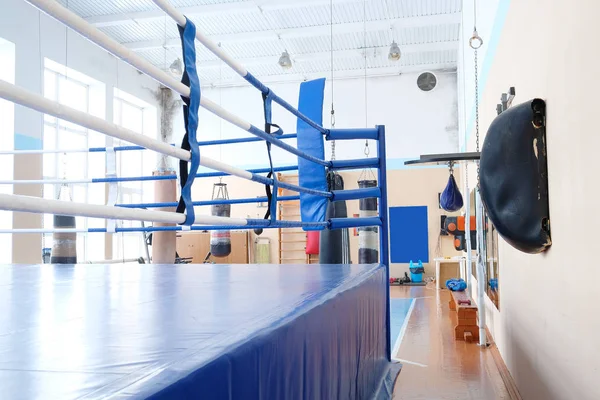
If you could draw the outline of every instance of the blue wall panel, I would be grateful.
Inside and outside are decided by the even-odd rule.
[[[428,215],[427,206],[407,206],[403,207],[389,207],[390,235],[391,263],[407,263],[412,260],[416,263],[419,259],[425,263],[429,262],[428,231]]]

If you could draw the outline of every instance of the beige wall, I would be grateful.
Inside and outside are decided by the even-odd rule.
[[[42,234],[12,234],[12,263],[37,264],[42,262]],[[16,155],[14,158],[14,180],[36,180],[42,178],[42,155]],[[13,226],[16,229],[33,228],[41,228],[44,215],[40,214],[13,212]],[[14,185],[14,194],[31,196],[42,197],[42,185]]]
[[[429,224],[429,237],[430,263],[425,265],[427,275],[435,275],[435,268],[433,258],[439,256],[453,256],[459,254],[453,249],[452,237],[441,237],[441,249],[437,252],[440,226],[439,222],[442,211],[438,206],[438,193],[442,191],[448,180],[448,171],[444,168],[413,168],[409,169],[388,171],[388,198],[390,206],[397,206],[424,205],[428,206]],[[228,183],[229,198],[235,198],[264,196],[264,186],[235,177],[225,177],[222,182]],[[263,218],[266,208],[259,208],[254,204],[234,204],[232,208],[231,216],[246,218]],[[194,200],[206,200],[211,198],[212,192],[212,186],[218,179],[200,179],[194,182],[193,196]],[[278,229],[264,230],[263,236],[271,238],[271,262],[276,263],[278,259],[279,246]],[[360,172],[344,172],[343,175],[346,189],[358,188],[357,182]],[[404,271],[408,271],[408,264],[392,264],[391,269],[391,276],[398,277],[403,276]],[[351,235],[351,258],[354,263],[358,262],[358,238]],[[349,216],[359,213],[358,201],[347,202]],[[210,207],[197,207],[197,213],[210,214]]]
[[[415,167],[408,169],[394,170],[388,171],[388,206],[428,206],[429,258],[430,262],[425,265],[425,275],[430,276],[435,276],[435,267],[434,258],[440,256],[454,256],[460,254],[453,248],[453,236],[440,236],[440,214],[453,215],[440,209],[438,205],[438,194],[445,188],[448,178],[448,170],[444,168],[420,168]],[[360,171],[343,173],[345,188],[350,189],[358,188],[357,182]],[[390,277],[404,277],[404,272],[409,272],[408,264],[390,264]],[[358,262],[358,237],[351,236],[351,256],[354,263]],[[350,216],[360,213],[358,201],[350,201],[348,205],[348,212]],[[440,241],[440,247],[438,251],[438,241]],[[458,172],[455,178],[459,178]]]
[[[228,189],[229,197],[233,199],[238,198],[244,198],[261,197],[266,196],[264,186],[260,184],[235,177],[225,177],[221,180],[228,185]],[[219,178],[206,178],[195,180],[192,191],[192,197],[194,201],[209,200],[212,198],[212,191],[214,182],[219,182]],[[262,219],[267,209],[265,208],[260,208],[255,204],[235,204],[231,206],[231,217],[242,218],[255,218]],[[270,238],[271,245],[271,263],[278,263],[279,257],[279,238],[277,229],[265,229],[261,236]],[[210,215],[210,206],[204,207],[195,207],[197,213],[206,215]],[[255,235],[251,232],[251,239],[253,242]]]
[[[500,95],[511,86],[516,86],[516,104],[538,96],[547,101],[547,140],[550,210],[553,245],[545,254],[529,255],[516,251],[504,242],[500,242],[500,313],[489,304],[488,325],[524,400],[583,399],[600,399],[600,347],[597,340],[600,329],[600,315],[598,301],[600,270],[596,262],[598,245],[597,229],[600,218],[597,211],[598,181],[597,150],[600,146],[600,140],[594,119],[598,112],[600,50],[596,42],[600,34],[600,4],[597,0],[557,1],[512,0],[483,96],[481,111],[483,133],[495,115],[495,107]]]
[[[444,212],[438,208],[438,193],[442,191],[447,182],[448,172],[446,168],[412,168],[408,169],[388,171],[388,201],[390,207],[401,206],[424,205],[428,206],[429,226],[429,253],[430,263],[425,265],[426,275],[431,276],[435,275],[435,265],[432,259],[438,256],[453,256],[459,254],[453,249],[452,237],[439,237],[439,217]],[[31,251],[41,248],[41,235],[13,235],[13,263],[41,263],[41,251]],[[224,177],[223,182],[227,183],[230,198],[243,198],[265,196],[264,186],[235,177]],[[28,155],[15,157],[15,179],[39,179],[41,167],[41,157]],[[231,216],[245,218],[263,218],[267,208],[259,207],[255,204],[234,204],[232,208]],[[218,178],[195,180],[192,196],[194,200],[211,200],[213,183],[218,182]],[[41,226],[41,214],[14,213],[15,226],[22,228]],[[271,239],[271,263],[277,263],[279,255],[279,238],[277,229],[266,229],[262,235]],[[42,196],[40,185],[22,185],[22,187],[15,186],[15,193],[37,196]],[[357,182],[360,171],[342,173],[347,189],[358,188]],[[391,277],[402,277],[408,270],[408,264],[391,264]],[[354,263],[358,262],[358,238],[351,235],[351,258]],[[348,201],[348,215],[359,214],[358,201]],[[197,213],[210,215],[210,207],[197,207]],[[107,234],[107,259],[112,258],[110,251],[112,242]],[[251,239],[256,238],[252,232]],[[455,177],[460,178],[458,172]]]

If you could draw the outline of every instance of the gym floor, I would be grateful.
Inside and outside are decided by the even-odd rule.
[[[498,400],[502,399],[519,400],[518,394],[512,394],[510,379],[500,358],[494,356],[495,348],[493,344],[483,352],[476,344],[469,344],[454,339],[454,327],[457,322],[456,313],[449,311],[448,304],[450,293],[446,290],[437,290],[430,284],[425,287],[409,287],[395,286],[391,287],[391,298],[411,298],[415,299],[398,352],[392,356],[402,362],[403,366],[395,386],[393,399],[475,399]]]

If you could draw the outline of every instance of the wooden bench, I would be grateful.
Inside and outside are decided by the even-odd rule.
[[[479,341],[479,330],[477,316],[477,307],[469,297],[466,292],[457,292],[451,291],[451,298],[449,302],[449,306],[450,310],[458,312],[458,323],[455,328],[455,340],[463,340],[469,343]]]

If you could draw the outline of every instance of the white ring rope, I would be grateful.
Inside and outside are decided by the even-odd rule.
[[[44,184],[60,185],[61,184],[69,185],[78,184],[88,184],[93,183],[91,179],[43,179],[39,180],[0,180],[0,185],[20,185],[35,184],[39,185]]]
[[[104,134],[184,161],[189,161],[191,157],[190,152],[148,137],[81,111],[65,106],[0,79],[0,97],[12,102]],[[24,212],[43,213],[109,219],[144,221],[177,224],[185,223],[185,215],[180,213],[115,207],[100,205],[68,202],[11,194],[0,194],[0,209]],[[25,0],[31,4],[150,77],[185,97],[190,97],[190,88],[105,34],[54,0]],[[202,95],[200,102],[201,106],[221,118],[246,131],[251,131],[252,125],[248,122],[224,109]],[[253,174],[245,170],[202,156],[199,165],[245,179],[252,180]],[[196,216],[194,224],[231,225],[246,226],[249,222],[245,219],[208,216]],[[67,181],[59,180],[2,181],[2,184],[92,183],[91,179]],[[246,75],[247,71],[224,53],[218,53],[238,74]],[[205,44],[214,53],[213,43],[207,39]],[[50,153],[48,150],[36,152],[28,151],[29,154]],[[78,152],[78,150],[64,151],[57,150],[54,152]],[[160,2],[165,6],[171,6],[167,3]]]
[[[20,150],[10,150],[0,151],[0,155],[19,155],[42,154],[56,154],[85,153],[90,153],[90,148],[81,149],[63,149],[65,150],[57,149],[42,149]]]
[[[65,106],[0,79],[0,97],[13,102],[40,112],[45,113],[121,140],[138,145],[150,150],[186,161],[190,160],[190,151],[178,148],[127,129],[115,124],[78,110]],[[200,165],[246,179],[251,180],[253,175],[249,172],[229,165],[204,156],[200,160]]]
[[[245,77],[248,72],[245,67],[234,59],[213,41],[207,37],[198,29],[196,31],[196,39],[200,42],[210,51],[223,61],[237,73],[243,77]],[[186,19],[184,15],[177,10],[169,1],[163,0],[153,0],[153,2],[174,20],[180,27],[185,27],[186,23]]]
[[[170,88],[185,97],[189,97],[190,93],[189,87],[185,85],[132,51],[111,38],[76,14],[64,7],[55,0],[25,0],[80,34],[107,51],[131,65],[160,83]],[[204,96],[201,96],[200,105],[204,108],[216,115],[246,131],[250,130],[251,124],[226,110]]]
[[[41,234],[64,233],[88,233],[90,229],[84,228],[17,228],[13,229],[0,229],[0,234]]]
[[[125,208],[102,205],[79,203],[33,197],[20,195],[6,194],[0,194],[0,209],[23,212],[42,213],[60,215],[78,216],[96,218],[155,222],[162,223],[181,224],[185,222],[186,216],[180,213],[131,208]],[[193,224],[212,225],[221,225],[244,226],[248,224],[247,219],[211,216],[203,216],[197,215]]]
[[[148,149],[186,161],[190,159],[190,155],[189,151],[175,147],[127,129],[120,126],[84,112],[62,105],[43,96],[24,89],[0,79],[0,97],[34,110],[71,122],[89,129],[103,133],[109,136],[142,146]]]

